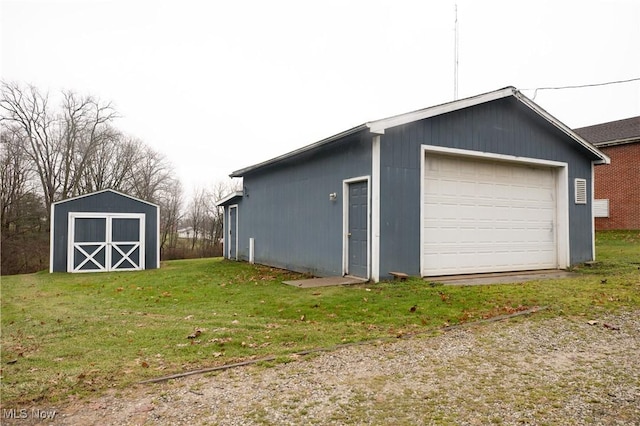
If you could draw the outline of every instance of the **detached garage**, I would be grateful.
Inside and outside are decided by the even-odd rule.
[[[50,251],[50,272],[90,272],[129,271],[159,268],[159,206],[109,189],[53,203],[51,211]]]
[[[265,162],[233,172],[230,176],[243,178],[243,191],[220,201],[226,209],[225,256],[325,276],[350,275],[375,281],[389,277],[392,270],[419,276],[427,276],[550,269],[560,269],[595,259],[592,205],[592,188],[594,165],[609,163],[609,158],[512,86],[496,91],[376,121],[369,122]]]

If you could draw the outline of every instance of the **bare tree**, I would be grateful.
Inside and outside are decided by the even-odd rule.
[[[2,126],[0,129],[0,223],[5,236],[12,224],[16,224],[19,218],[20,207],[29,193],[33,193],[31,182],[31,178],[30,165],[25,157],[23,147],[24,141],[21,137],[21,134],[8,127]]]
[[[14,83],[7,83],[3,82],[1,87],[0,110],[2,114],[1,121],[11,123],[15,131],[21,131],[25,141],[23,148],[36,171],[42,187],[45,203],[49,206],[54,201],[56,189],[56,178],[59,169],[58,165],[60,158],[60,154],[53,136],[54,119],[48,109],[48,95],[41,95],[35,87],[31,86],[25,89]]]
[[[139,142],[140,148],[140,154],[133,168],[131,180],[132,182],[132,192],[136,197],[153,202],[157,201],[156,195],[167,189],[172,185],[174,180],[173,176],[174,172],[173,168],[164,155]]]
[[[52,203],[59,199],[63,199],[78,194],[80,190],[80,182],[84,171],[100,145],[109,138],[109,123],[117,116],[110,104],[102,104],[91,97],[80,97],[71,92],[63,92],[62,112],[57,114],[49,107],[49,94],[42,94],[33,86],[24,88],[16,83],[3,82],[0,86],[0,121],[11,123],[16,131],[20,131],[25,141],[23,148],[40,182],[45,203],[48,213]]]
[[[112,140],[116,133],[108,124],[117,116],[110,103],[102,104],[89,96],[79,96],[72,92],[63,92],[61,128],[62,136],[60,143],[60,148],[63,153],[62,160],[60,197],[65,198],[76,195],[81,192],[80,183],[87,167],[94,161],[99,160],[96,154]]]
[[[197,188],[194,192],[193,196],[188,206],[187,217],[187,223],[193,228],[193,235],[191,241],[191,250],[194,250],[200,235],[204,233],[204,228],[207,218],[207,200],[209,196],[208,192],[203,188]]]
[[[164,191],[157,195],[156,201],[160,207],[160,248],[163,253],[166,248],[175,248],[177,237],[177,232],[178,224],[181,218],[181,214],[183,199],[182,187],[180,181],[173,179],[166,187]]]
[[[142,142],[127,137],[113,129],[103,143],[97,146],[93,156],[84,169],[80,184],[81,192],[92,192],[110,188],[121,192],[134,193],[133,178],[134,170],[139,162],[143,161]]]

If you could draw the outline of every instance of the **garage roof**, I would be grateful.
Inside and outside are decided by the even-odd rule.
[[[584,139],[520,92],[513,85],[498,90],[434,106],[419,110],[374,121],[368,122],[314,143],[274,158],[233,172],[229,177],[241,177],[248,173],[313,150],[345,137],[367,130],[375,134],[384,134],[386,129],[458,110],[511,96],[514,97],[585,148],[597,158],[596,164],[610,164],[610,159],[593,145]]]

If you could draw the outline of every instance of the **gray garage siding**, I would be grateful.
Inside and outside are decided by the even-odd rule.
[[[55,204],[55,212],[53,220],[54,232],[52,244],[53,253],[52,266],[53,272],[65,272],[67,268],[68,212],[125,213],[145,213],[145,269],[153,269],[159,267],[157,258],[158,242],[157,234],[158,230],[157,206],[153,205],[109,191],[105,191]]]
[[[398,270],[414,275],[420,275],[420,187],[422,179],[420,173],[421,145],[432,145],[565,162],[569,164],[569,206],[570,262],[574,264],[592,259],[591,246],[592,225],[591,212],[591,165],[584,157],[590,155],[573,140],[515,99],[509,97],[389,129],[381,136],[380,219],[380,274],[383,279],[389,271]],[[588,205],[574,205],[574,178],[587,178]]]
[[[343,180],[371,174],[371,136],[366,132],[361,132],[307,154],[299,155],[274,167],[268,167],[245,175],[243,179],[244,195],[238,205],[238,218],[240,225],[238,231],[238,258],[244,260],[249,259],[249,238],[255,238],[255,262],[313,274],[319,276],[342,275],[343,195]],[[337,199],[330,202],[329,193],[337,192]]]

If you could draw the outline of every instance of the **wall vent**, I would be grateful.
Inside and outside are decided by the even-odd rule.
[[[593,203],[593,213],[595,218],[600,217],[605,218],[609,217],[609,199],[596,199]]]
[[[586,179],[576,178],[575,181],[575,204],[587,204],[587,184]]]

